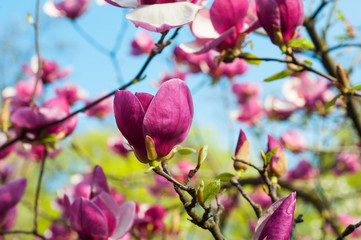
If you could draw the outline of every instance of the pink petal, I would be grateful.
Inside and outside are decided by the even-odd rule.
[[[106,2],[110,4],[118,7],[129,8],[135,8],[139,6],[138,0],[105,0]]]
[[[19,179],[15,180],[1,186],[0,189],[0,216],[4,216],[10,209],[16,206],[16,205],[21,199],[24,193],[26,187],[27,181],[24,177]]]
[[[110,193],[110,192],[106,177],[104,173],[102,168],[98,165],[94,168],[93,174],[91,188],[92,193],[92,197],[94,197],[98,195],[102,192]]]
[[[122,204],[121,204],[119,208],[119,212],[116,214],[117,218],[117,222],[116,231],[112,236],[112,238],[117,239],[122,237],[130,230],[133,225],[136,215],[136,207],[134,202],[126,202]]]
[[[115,230],[117,225],[117,221],[116,216],[117,215],[119,211],[119,207],[111,195],[105,192],[102,192],[91,201],[96,205],[97,205],[104,215],[106,219],[108,231],[108,236],[111,236]]]
[[[189,89],[185,82],[179,79],[173,79],[164,83],[156,94],[145,115],[144,120],[144,136],[150,136],[153,140],[159,157],[165,156],[172,150],[174,146],[182,142],[186,137],[190,128],[194,111],[192,97]]]
[[[218,38],[220,34],[216,31],[211,21],[210,16],[210,10],[206,8],[200,9],[194,20],[190,25],[191,29],[192,32],[197,39],[213,39]]]
[[[144,162],[148,162],[147,154],[145,147],[145,138],[143,135],[143,121],[145,113],[141,103],[138,98],[129,91],[119,91],[119,90],[115,93],[114,104],[114,112],[117,125],[119,129],[123,135],[134,149],[137,156],[139,160]]]
[[[150,31],[157,32],[162,32],[177,27],[184,25],[192,21],[195,17],[200,7],[194,4],[186,2],[178,2],[174,3],[156,4],[151,5],[147,5],[141,6],[130,12],[126,15],[127,19],[128,19],[136,25]]]

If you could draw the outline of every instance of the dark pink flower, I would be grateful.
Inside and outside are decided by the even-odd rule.
[[[210,9],[201,9],[194,20],[191,25],[191,29],[196,39],[195,41],[186,43],[181,45],[181,48],[188,53],[204,53],[214,48],[221,50],[235,47],[242,32],[249,5],[248,0],[215,0]]]
[[[265,109],[267,113],[268,117],[275,119],[281,120],[285,120],[291,116],[293,112],[297,111],[300,108],[293,103],[285,100],[282,100],[276,97],[267,97],[265,101]]]
[[[350,152],[345,151],[338,153],[335,157],[336,162],[334,168],[333,166],[333,171],[336,175],[340,175],[344,173],[349,173],[354,174],[358,173],[361,168],[361,164],[359,155],[353,152]]]
[[[42,58],[41,61],[41,66],[40,77],[43,83],[45,84],[54,82],[56,80],[61,79],[66,77],[72,72],[72,68],[70,67],[64,68],[66,69],[61,69],[57,62]],[[31,59],[30,66],[25,64],[21,67],[23,67],[23,71],[28,75],[33,76],[35,77],[37,73],[38,69],[38,58],[35,56]]]
[[[159,84],[161,85],[163,83],[167,81],[176,78],[185,81],[186,78],[188,73],[179,69],[180,68],[175,67],[171,73],[163,73],[162,79],[161,79]]]
[[[64,0],[60,2],[54,2],[54,0],[49,0],[44,6],[44,12],[51,17],[65,17],[69,18],[73,20],[79,17],[85,13],[89,7],[91,3],[91,0]]]
[[[157,204],[151,207],[148,207],[144,205],[141,205],[137,204],[137,217],[135,221],[134,227],[135,231],[137,231],[141,237],[145,237],[151,235],[151,236],[164,230],[164,217],[165,219],[167,213],[165,208],[160,205]]]
[[[2,150],[0,150],[0,159],[4,159],[6,157],[11,153],[14,148],[15,145],[13,144],[9,146]],[[8,140],[8,138],[5,133],[1,132],[0,133],[0,146],[1,146],[7,142]]]
[[[287,169],[287,158],[280,143],[273,137],[270,135],[268,135],[268,148],[266,154],[277,147],[277,152],[271,157],[270,164],[270,170],[272,174],[278,177],[280,177],[284,175]]]
[[[131,54],[136,56],[139,55],[146,53],[150,53],[155,46],[155,44],[150,34],[145,32],[138,32],[135,38],[131,43],[131,48],[132,46],[131,53]]]
[[[163,32],[167,30],[187,24],[193,20],[200,7],[192,2],[185,1],[165,0],[104,0],[107,2],[117,7],[130,8],[134,9],[126,15],[126,18],[132,22],[137,26],[141,27],[147,30],[155,32]]]
[[[282,198],[277,201],[271,205],[269,209],[261,216],[257,223],[255,233],[254,240],[265,240],[263,239],[272,240],[288,240],[290,235],[293,223],[294,218],[294,214],[296,203],[296,193],[294,192],[287,197]]]
[[[1,230],[5,231],[11,228],[14,223],[16,215],[16,211],[15,207],[21,199],[24,193],[26,187],[27,181],[24,177],[19,179],[15,180],[5,184],[0,187],[0,222]]]
[[[260,205],[264,210],[272,204],[272,200],[270,196],[260,188],[255,188],[253,192],[249,194],[250,197],[255,203]]]
[[[232,113],[232,118],[234,118],[241,122],[245,123],[250,126],[252,126],[256,124],[263,116],[263,109],[261,101],[257,98],[250,98],[248,101],[240,105],[241,109],[240,111],[235,111],[237,112]]]
[[[124,144],[128,144],[123,142],[124,140],[123,136],[119,135],[114,135],[110,137],[109,137],[107,141],[107,147],[113,152],[120,155],[121,156],[127,156],[128,152],[129,154],[129,149],[124,146]]]
[[[250,98],[257,97],[260,95],[261,89],[261,85],[257,83],[234,83],[232,86],[232,90],[234,94],[236,94],[238,101],[238,103],[242,104],[247,102]]]
[[[35,160],[40,161],[43,159],[45,151],[45,149],[44,145],[33,145],[29,143],[22,143],[15,148],[16,153],[25,158],[26,159],[31,159]],[[57,148],[59,149],[52,150],[49,152],[47,156],[50,158],[55,158],[62,150],[61,148]]]
[[[308,161],[304,160],[300,161],[294,170],[291,170],[287,172],[287,178],[288,180],[303,179],[311,179],[319,175],[319,169],[313,167]]]
[[[107,98],[105,99],[99,103],[87,110],[85,113],[88,116],[96,116],[94,117],[102,118],[109,114],[113,111],[113,102],[111,98]],[[91,103],[96,100],[95,98],[93,101],[88,101],[87,100],[86,105],[92,104]]]
[[[256,0],[257,15],[260,24],[265,30],[273,43],[278,45],[286,43],[290,41],[294,37],[295,33],[297,27],[303,24],[304,17],[303,0]]]
[[[288,149],[293,152],[298,153],[302,152],[307,149],[307,144],[306,140],[300,132],[296,130],[292,130],[285,132],[281,137],[280,141],[285,148]]]
[[[193,116],[193,103],[191,94],[189,88],[182,80],[177,79],[173,79],[163,83],[155,96],[147,93],[137,93],[134,95],[129,91],[117,91],[115,95],[114,104],[114,110],[117,126],[134,150],[137,157],[142,163],[147,163],[151,160],[160,159],[170,154],[174,147],[184,141],[190,128]],[[150,145],[152,145],[151,149],[146,149],[146,139]],[[152,151],[152,157],[148,154]],[[155,159],[149,159],[150,157]]]
[[[65,99],[66,99],[69,105],[69,106],[73,106],[76,102],[80,100],[84,100],[87,96],[87,94],[86,92],[75,85],[68,83],[62,88],[56,88],[56,95]]]

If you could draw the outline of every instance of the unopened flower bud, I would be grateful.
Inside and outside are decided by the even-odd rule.
[[[273,137],[270,135],[268,135],[268,148],[267,153],[269,152],[273,149],[277,147],[278,149],[276,153],[271,157],[270,164],[270,170],[272,174],[278,177],[280,177],[284,175],[287,169],[287,159],[286,155],[283,150],[283,148],[279,142]]]
[[[247,162],[249,162],[250,154],[250,144],[245,134],[241,129],[240,132],[236,148],[235,153],[236,160],[235,160],[233,165],[235,170],[239,171],[246,171],[248,167],[248,165],[237,160],[238,159],[243,160]]]

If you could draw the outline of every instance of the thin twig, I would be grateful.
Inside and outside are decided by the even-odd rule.
[[[36,3],[36,17],[34,25],[33,23],[35,34],[35,45],[36,53],[37,57],[38,67],[36,75],[36,81],[33,92],[31,97],[30,104],[31,109],[34,105],[37,89],[40,80],[41,68],[42,70],[41,61],[40,49],[39,38],[39,24],[40,6],[40,0],[37,0]]]
[[[11,235],[23,234],[24,235],[33,235],[40,238],[44,240],[46,239],[43,235],[36,233],[35,233],[32,231],[15,230],[10,231],[0,232],[0,236]]]
[[[324,8],[324,7],[330,2],[326,0],[322,0],[321,4],[320,5],[314,13],[310,18],[311,19],[315,19],[317,16]]]
[[[351,224],[338,236],[336,240],[341,240],[345,238],[345,237],[349,235],[356,229],[361,226],[361,221],[356,224]]]
[[[329,52],[342,48],[352,47],[361,48],[361,44],[359,43],[348,43],[346,44],[341,44],[331,47],[326,50],[326,52]]]
[[[35,197],[34,204],[34,212],[33,227],[33,231],[34,233],[38,233],[38,208],[40,193],[43,176],[45,167],[45,164],[48,152],[47,150],[47,146],[45,144],[44,146],[44,154],[43,158],[41,162],[40,171],[37,184]]]
[[[256,204],[248,195],[244,190],[242,186],[239,182],[234,176],[230,181],[238,190],[241,194],[249,203],[252,207],[254,211],[257,216],[257,218],[260,218],[262,213],[262,209],[260,205]]]

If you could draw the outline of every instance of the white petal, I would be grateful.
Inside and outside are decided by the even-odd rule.
[[[191,3],[185,2],[177,2],[175,3],[157,4],[141,6],[127,14],[126,17],[135,24],[135,25],[154,32],[162,32],[168,30],[172,28],[181,26],[190,22],[193,21],[198,11],[201,7]]]
[[[110,0],[121,7],[126,8],[137,8],[139,6],[138,1],[139,0]]]
[[[43,10],[48,16],[53,17],[61,17],[65,15],[55,7],[54,1],[49,1],[45,3],[43,7]]]
[[[199,11],[191,25],[191,27],[192,31],[196,38],[203,39],[213,39],[218,38],[220,34],[216,32],[210,19],[210,13],[209,9],[205,8]]]

